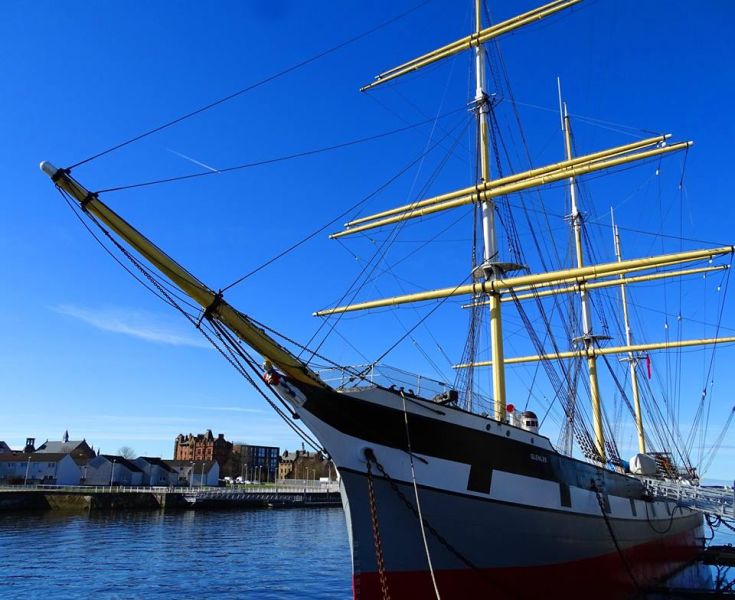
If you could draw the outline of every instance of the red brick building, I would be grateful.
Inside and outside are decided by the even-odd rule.
[[[177,461],[200,461],[215,460],[221,467],[230,459],[232,452],[233,444],[225,439],[223,434],[220,433],[216,438],[213,436],[212,431],[208,429],[204,434],[199,434],[195,435],[191,433],[187,435],[179,434],[175,440],[173,459]]]

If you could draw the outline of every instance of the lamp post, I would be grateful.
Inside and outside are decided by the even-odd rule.
[[[111,472],[110,483],[110,488],[112,487],[114,479],[114,473],[116,461],[116,459],[113,459],[112,462]]]
[[[27,484],[28,477],[30,464],[31,460],[31,457],[29,456],[28,458],[26,470],[25,472],[24,485],[28,485]]]
[[[205,465],[203,460],[201,467],[201,470],[200,487],[203,487],[204,485],[204,471]]]
[[[193,488],[194,473],[195,467],[195,462],[193,461],[191,462],[190,473],[190,488]]]

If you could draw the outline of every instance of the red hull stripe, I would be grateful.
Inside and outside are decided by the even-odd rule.
[[[682,533],[628,549],[624,552],[625,563],[617,552],[589,559],[555,565],[484,569],[479,571],[464,569],[435,571],[439,590],[442,600],[464,600],[476,598],[507,599],[533,599],[563,597],[567,600],[575,599],[618,600],[632,597],[638,592],[625,565],[626,562],[638,586],[643,590],[659,583],[695,559],[700,551],[701,542],[696,538],[702,531],[697,528]],[[429,571],[387,572],[389,592],[392,599],[431,599],[435,597]],[[353,592],[355,600],[383,600],[377,572],[355,574],[353,581]]]

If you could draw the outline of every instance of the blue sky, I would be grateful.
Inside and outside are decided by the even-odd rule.
[[[294,447],[297,441],[231,368],[178,316],[136,284],[87,235],[37,166],[41,159],[67,165],[254,82],[366,30],[413,5],[409,2],[238,3],[102,4],[5,2],[0,10],[5,26],[0,48],[4,92],[0,97],[0,158],[6,167],[0,235],[0,276],[5,284],[0,314],[4,343],[0,348],[0,438],[17,447],[28,436],[57,439],[65,429],[110,452],[125,444],[141,453],[170,455],[176,433],[212,430],[237,440]],[[74,174],[92,190],[200,170],[188,158],[218,168],[300,152],[389,131],[447,112],[434,130],[430,125],[334,152],[191,181],[107,194],[105,200],[212,287],[220,288],[325,223],[385,182],[446,131],[462,128],[468,92],[469,55],[464,54],[386,88],[362,95],[357,90],[377,73],[467,33],[471,25],[470,3],[434,0],[411,15],[326,58],[172,128],[81,167]],[[556,112],[556,76],[560,77],[573,116],[577,149],[586,153],[646,135],[643,130],[674,133],[674,139],[696,141],[685,162],[682,154],[584,184],[584,207],[601,260],[612,260],[607,213],[615,205],[627,257],[713,245],[649,235],[661,231],[705,242],[735,242],[730,186],[734,41],[729,27],[735,12],[730,2],[603,2],[598,0],[503,39],[501,45],[534,166],[561,160],[563,150]],[[234,305],[294,338],[306,341],[319,325],[310,312],[336,302],[386,233],[337,243],[321,235],[228,293]],[[457,212],[407,226],[390,251],[391,272],[364,288],[360,299],[452,284],[467,275],[471,213]],[[687,286],[649,287],[633,293],[646,342],[662,339],[665,311],[683,337],[712,337],[723,292],[712,279]],[[469,184],[473,175],[471,137],[464,135],[441,170],[443,153],[434,153],[368,203],[371,211]],[[460,359],[466,318],[457,302],[446,308],[391,354],[386,362],[435,375],[422,353],[434,355],[439,371],[450,377],[449,363]],[[381,313],[343,319],[338,330],[368,358],[375,358],[432,306],[403,308],[397,316]],[[681,369],[653,356],[654,366],[675,375],[683,422],[691,420],[711,352],[685,353]],[[732,379],[726,368],[733,349],[718,350],[708,434],[714,438],[731,405]],[[559,187],[542,192],[554,233],[566,248],[565,195]],[[337,362],[358,363],[365,359],[336,335],[322,349]],[[735,439],[731,431],[709,475],[730,479]],[[494,21],[537,6],[535,2],[499,0],[490,4]],[[508,318],[509,355],[528,351],[516,314]],[[509,390],[524,403],[528,394],[523,371],[509,377]],[[497,106],[503,132],[516,125],[508,96]],[[731,335],[734,326],[732,293],[726,298],[720,335]],[[517,166],[524,166],[519,136],[509,135]],[[438,240],[414,254],[438,229],[446,230]],[[629,446],[633,432],[622,423],[623,446]],[[449,357],[438,356],[437,339]],[[685,190],[677,189],[683,170]]]

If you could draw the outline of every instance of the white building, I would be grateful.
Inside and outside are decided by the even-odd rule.
[[[174,485],[195,487],[204,486],[219,486],[219,464],[215,461],[166,460],[165,463],[177,472],[177,476]]]
[[[179,473],[160,458],[154,457],[139,457],[132,461],[137,467],[143,471],[143,485],[156,486],[168,486],[177,485],[179,476]]]
[[[131,486],[143,485],[143,470],[131,461],[120,456],[108,455],[100,455],[91,459],[85,464],[81,468],[83,483],[86,485],[124,485]]]
[[[57,453],[34,454],[0,454],[0,482],[7,484],[38,484],[61,485],[78,485],[80,481],[80,468],[70,455]]]

